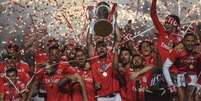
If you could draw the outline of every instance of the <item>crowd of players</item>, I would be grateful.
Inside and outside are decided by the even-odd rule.
[[[201,45],[200,41],[201,37],[201,24],[197,24],[196,30],[190,30],[182,37],[179,35],[180,31],[180,19],[175,15],[169,15],[167,16],[164,24],[162,25],[157,16],[156,6],[157,0],[153,0],[151,8],[151,17],[158,32],[156,35],[156,40],[139,39],[138,41],[126,40],[132,30],[128,26],[123,29],[115,25],[115,38],[108,41],[105,37],[95,36],[89,32],[86,41],[87,45],[83,46],[76,43],[70,43],[66,40],[67,44],[63,45],[59,44],[58,40],[53,38],[47,41],[46,47],[41,47],[45,44],[40,45],[35,49],[32,63],[28,62],[29,58],[23,58],[27,54],[22,54],[23,49],[19,47],[13,42],[8,44],[6,48],[7,53],[1,61],[0,64],[0,100],[7,101],[30,101],[35,99],[35,96],[42,96],[47,101],[162,101],[152,96],[151,93],[160,92],[160,88],[153,89],[156,84],[162,85],[163,89],[167,89],[167,92],[170,96],[163,97],[163,101],[190,101],[200,101],[201,94],[200,90],[201,86],[201,80],[200,76],[201,66]],[[114,41],[111,45],[110,41]]]

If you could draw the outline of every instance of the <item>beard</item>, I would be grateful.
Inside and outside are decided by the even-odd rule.
[[[144,67],[144,65],[142,64],[137,65],[133,64],[132,67],[135,68],[135,69]]]
[[[84,60],[78,60],[77,63],[78,61],[77,66],[83,68],[84,68],[86,61]]]
[[[97,55],[100,55],[100,58],[105,58],[107,56],[107,52],[102,51]]]
[[[189,52],[192,52],[193,51],[195,47],[192,45],[184,45],[185,49]]]
[[[127,66],[125,65],[129,64],[129,61],[124,60],[126,59],[121,59],[123,60],[120,60],[120,64],[121,62],[122,66]]]

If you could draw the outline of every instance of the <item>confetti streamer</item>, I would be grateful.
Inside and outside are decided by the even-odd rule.
[[[34,22],[34,26],[30,27],[30,37],[28,34],[30,41],[36,40],[40,37],[45,37],[49,35],[40,35],[41,31],[41,26],[47,26],[47,31],[50,36],[60,37],[69,37],[73,34],[76,38],[76,40],[84,40],[86,30],[88,25],[88,21],[89,17],[87,13],[87,7],[91,5],[94,6],[102,0],[35,0],[8,0],[0,3],[0,7],[3,7],[3,10],[0,10],[1,14],[0,19],[0,25],[4,25],[0,33],[5,33],[5,38],[10,37],[15,37],[9,39],[15,39],[16,35],[9,35],[12,34],[17,33],[22,30],[27,33],[27,27]],[[143,31],[149,28],[152,24],[149,13],[149,8],[151,1],[149,0],[106,0],[111,4],[115,2],[118,4],[118,14],[117,21],[118,25],[122,28],[126,25],[128,20],[134,21],[132,24],[132,28],[137,31]],[[158,6],[159,15],[162,20],[166,17],[167,14],[176,14],[180,15],[181,19],[182,26],[188,24],[192,22],[192,20],[198,21],[200,18],[199,11],[201,8],[200,3],[201,5],[201,0],[188,1],[190,0],[175,0],[171,1],[165,2],[162,1],[158,2],[159,8]],[[19,21],[16,25],[14,18],[20,15],[22,17]],[[32,20],[27,16],[31,16],[28,14],[31,14],[33,18]],[[154,33],[153,30],[149,30],[151,34]],[[179,9],[175,9],[174,5],[175,6]],[[42,22],[45,20],[46,24]],[[61,17],[57,17],[58,14]],[[145,36],[148,32],[144,34]],[[35,33],[35,35],[31,34]],[[6,39],[2,40],[5,41]]]
[[[67,26],[67,27],[71,29],[71,32],[74,32],[74,30],[71,24],[68,19],[63,12],[62,15],[66,22]]]

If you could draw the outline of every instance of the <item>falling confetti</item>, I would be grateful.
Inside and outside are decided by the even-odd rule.
[[[4,39],[10,37],[9,39],[15,39],[19,43],[23,42],[27,44],[36,41],[39,37],[39,39],[43,39],[49,36],[60,37],[64,37],[68,39],[68,37],[75,38],[78,40],[84,40],[84,34],[87,30],[89,22],[88,8],[95,6],[99,2],[103,0],[0,0],[0,39]],[[134,30],[134,34],[138,33],[142,33],[144,34],[149,33],[153,33],[154,30],[145,31],[153,26],[150,16],[150,10],[151,0],[104,0],[109,2],[112,6],[112,3],[118,3],[118,14],[117,21],[118,25],[122,28],[127,24],[128,20],[132,20],[132,27]],[[157,5],[158,14],[162,22],[168,14],[175,14],[179,16],[181,20],[182,25],[188,25],[201,19],[200,13],[201,7],[201,0],[160,0]],[[1,42],[5,42],[7,40],[0,40]]]

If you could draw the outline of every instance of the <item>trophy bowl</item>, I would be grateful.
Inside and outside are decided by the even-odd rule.
[[[104,37],[108,36],[111,32],[112,34],[113,28],[113,27],[111,23],[105,19],[101,19],[97,21],[94,26],[94,31],[96,35]]]

